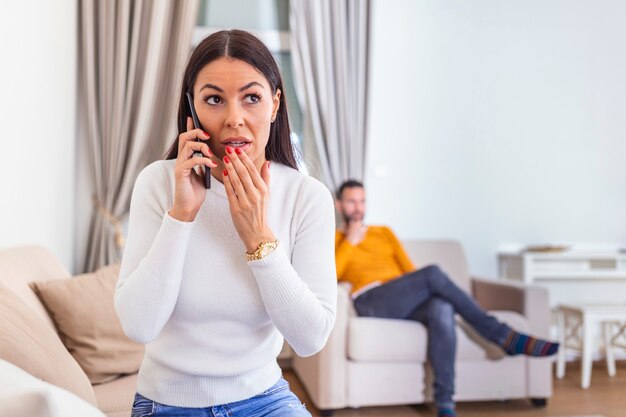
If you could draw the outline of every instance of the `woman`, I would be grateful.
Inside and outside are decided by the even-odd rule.
[[[127,336],[147,346],[139,374],[132,416],[251,416],[310,415],[282,378],[276,359],[285,338],[299,356],[313,355],[323,347],[334,324],[336,311],[336,283],[333,246],[334,214],[331,194],[321,183],[297,171],[280,73],[268,49],[256,38],[243,30],[220,31],[206,38],[191,55],[184,76],[178,111],[178,135],[165,160],[152,163],[137,178],[131,203],[128,237],[115,296],[115,306]],[[185,93],[190,92],[202,129],[194,128]],[[202,165],[213,178],[211,189],[206,189],[201,173],[194,169]]]

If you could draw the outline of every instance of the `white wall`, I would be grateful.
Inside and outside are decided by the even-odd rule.
[[[0,248],[24,244],[38,244],[47,247],[70,269],[72,260],[74,197],[74,165],[76,70],[76,1],[56,1],[34,0],[25,2],[4,2],[0,7],[0,52],[2,59],[0,70]]]
[[[467,249],[472,272],[488,275],[495,274],[495,250],[503,242],[529,243],[558,241],[626,243],[626,162],[626,76],[625,29],[626,3],[620,1],[546,0],[475,0],[468,2],[445,0],[374,0],[372,70],[369,132],[371,141],[367,179],[370,222],[390,224],[401,237],[430,238],[449,237],[461,240]],[[70,270],[73,262],[73,241],[75,188],[81,183],[74,183],[76,63],[76,3],[37,1],[4,3],[0,9],[0,50],[4,61],[0,71],[0,193],[0,247],[36,243],[50,248]],[[84,223],[88,216],[77,213]]]
[[[495,252],[501,243],[594,242],[626,244],[626,2],[581,0],[474,0],[470,2],[446,0],[374,0],[369,132],[371,144],[367,177],[369,222],[390,224],[401,238],[454,238],[464,243],[472,272],[493,277],[496,272]]]

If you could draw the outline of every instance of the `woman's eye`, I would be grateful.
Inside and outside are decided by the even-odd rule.
[[[211,105],[216,105],[221,103],[221,98],[218,96],[211,96],[206,99],[206,102]]]
[[[245,96],[245,100],[246,102],[251,104],[258,103],[261,99],[261,97],[259,95],[255,94],[249,94]]]

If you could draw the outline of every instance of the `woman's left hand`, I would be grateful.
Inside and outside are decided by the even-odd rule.
[[[269,193],[270,177],[269,162],[264,162],[260,173],[246,153],[238,149],[227,147],[227,154],[224,158],[224,164],[223,179],[229,203],[232,219],[235,227],[248,252],[254,252],[261,242],[276,240],[267,222],[267,209],[269,202]]]

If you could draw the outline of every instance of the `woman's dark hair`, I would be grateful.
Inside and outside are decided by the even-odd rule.
[[[272,90],[272,94],[276,93],[277,89],[281,89],[280,103],[276,118],[270,128],[269,139],[265,149],[266,160],[279,162],[297,170],[297,164],[290,136],[290,131],[285,94],[282,79],[277,65],[269,50],[258,38],[248,32],[240,30],[223,30],[210,35],[199,44],[190,57],[183,78],[179,99],[177,121],[178,135],[182,133],[187,131],[187,118],[192,117],[185,97],[188,91],[193,93],[192,89],[198,74],[204,66],[221,57],[227,57],[241,60],[249,64],[265,76]],[[178,155],[178,136],[177,136],[166,154],[165,159],[175,159]]]

